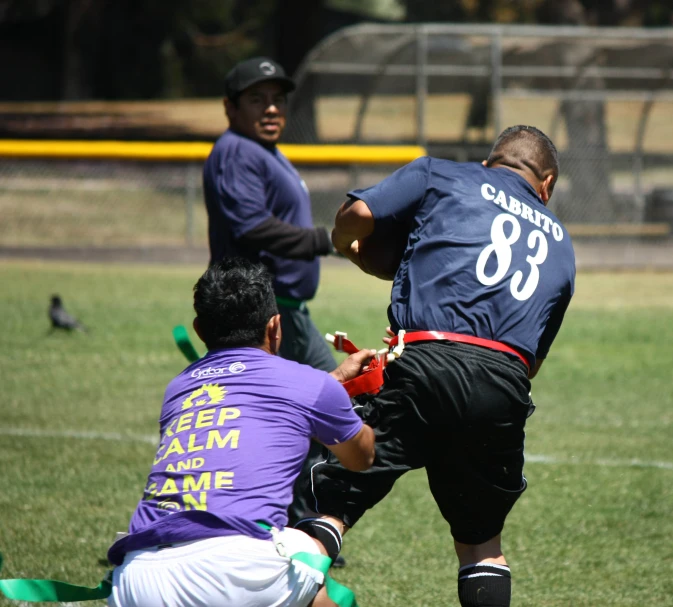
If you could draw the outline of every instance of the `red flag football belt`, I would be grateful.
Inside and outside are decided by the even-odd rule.
[[[351,398],[365,393],[376,394],[381,390],[384,382],[383,371],[389,360],[399,357],[405,344],[421,341],[427,341],[444,340],[475,345],[511,354],[518,358],[529,368],[529,363],[519,352],[503,343],[467,335],[436,331],[415,331],[407,333],[402,331],[402,344],[397,335],[390,340],[390,349],[387,354],[385,350],[381,351],[371,361],[365,370],[358,376],[342,384]],[[326,337],[334,346],[336,350],[351,354],[360,350],[347,337],[344,333],[336,332],[335,336],[327,333]]]
[[[370,394],[377,394],[383,386],[384,381],[383,372],[385,365],[378,358],[374,358],[365,371],[358,376],[342,384],[350,397],[352,397],[367,393]]]
[[[386,363],[386,356],[382,352],[373,357],[366,369],[361,374],[350,380],[342,384],[350,397],[356,396],[367,393],[374,394],[378,393],[381,389],[383,385],[383,369]],[[333,344],[337,351],[353,354],[360,350],[352,341],[347,338],[347,334],[342,332],[336,332],[334,335],[326,334],[326,339]]]
[[[447,332],[433,331],[414,331],[404,334],[403,340],[405,344],[421,341],[446,340],[461,343],[471,344],[514,355],[518,358],[530,369],[529,363],[526,358],[516,350],[500,342],[472,336]],[[393,347],[397,345],[399,341],[397,335],[391,339],[390,346]]]

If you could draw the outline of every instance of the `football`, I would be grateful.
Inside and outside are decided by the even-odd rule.
[[[383,280],[393,280],[403,256],[408,242],[409,230],[405,224],[398,222],[378,226],[371,235],[359,241],[358,246],[360,262],[363,270],[367,273]]]

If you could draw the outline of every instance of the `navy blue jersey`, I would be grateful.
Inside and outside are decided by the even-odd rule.
[[[276,147],[269,149],[228,129],[216,142],[204,166],[204,194],[209,216],[209,235],[211,262],[234,256],[246,257],[252,261],[260,261],[269,267],[274,277],[274,290],[277,295],[303,300],[312,298],[315,294],[319,279],[319,260],[295,260],[282,258],[264,251],[256,253],[240,246],[239,238],[271,217],[299,227],[313,228],[309,193],[304,182],[286,157]]]
[[[543,203],[531,185],[520,175],[506,168],[487,168],[477,163],[457,163],[425,156],[407,165],[373,187],[349,192],[349,197],[362,199],[370,209],[376,222],[402,221],[410,225],[410,235],[404,256],[394,280],[388,314],[392,329],[449,331],[497,341],[510,345],[524,355],[532,366],[537,359],[544,359],[557,333],[574,290],[575,264],[573,247],[567,231]]]

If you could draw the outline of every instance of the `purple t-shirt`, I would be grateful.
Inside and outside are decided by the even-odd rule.
[[[120,564],[126,552],[150,546],[234,534],[263,538],[270,536],[255,523],[260,521],[282,529],[287,522],[287,509],[293,498],[293,484],[300,471],[312,437],[328,446],[352,439],[362,426],[343,387],[325,372],[251,348],[215,350],[188,367],[167,386],[160,419],[161,439],[143,495],[130,522],[129,535],[114,544],[108,555],[111,563]]]
[[[204,165],[203,180],[205,199],[209,220],[209,237],[211,263],[229,257],[237,256],[264,263],[270,270],[274,278],[275,295],[303,300],[313,299],[318,286],[320,266],[319,259],[305,260],[283,258],[266,251],[255,252],[241,242],[241,237],[271,217],[298,227],[313,228],[310,197],[307,186],[290,162],[276,147],[268,148],[229,129],[217,140]]]

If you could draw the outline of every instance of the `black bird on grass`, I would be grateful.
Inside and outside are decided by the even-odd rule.
[[[87,331],[86,327],[64,309],[61,297],[58,295],[53,295],[51,298],[51,304],[48,311],[52,326],[52,330],[57,329],[61,329],[69,331],[77,330],[78,331]]]

